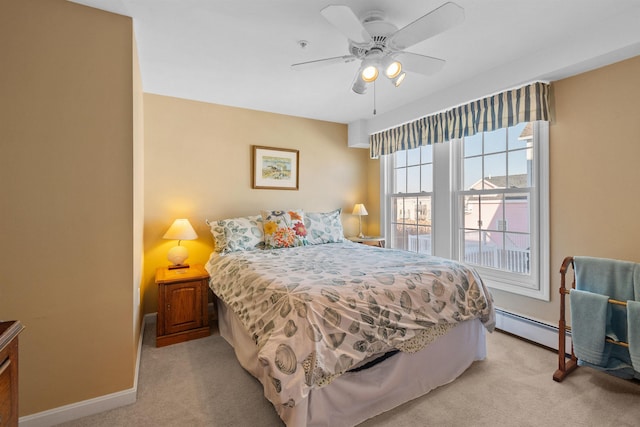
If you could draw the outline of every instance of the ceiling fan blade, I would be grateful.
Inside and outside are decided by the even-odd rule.
[[[390,37],[389,43],[395,49],[401,50],[434,36],[451,28],[461,23],[464,19],[464,9],[455,3],[448,2],[404,27],[399,30]]]
[[[291,65],[291,69],[294,70],[299,71],[311,69],[315,69],[334,64],[339,63],[346,63],[354,61],[357,58],[353,55],[344,55],[346,56],[341,56],[322,59],[293,64]]]
[[[440,59],[408,52],[404,52],[397,54],[396,59],[400,61],[404,70],[418,73],[426,75],[431,75],[441,70],[446,61]]]
[[[372,41],[371,37],[355,14],[348,6],[342,5],[330,5],[321,10],[321,13],[323,17],[349,39],[356,43],[368,43]]]

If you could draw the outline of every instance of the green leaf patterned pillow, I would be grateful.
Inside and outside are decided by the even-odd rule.
[[[333,211],[324,213],[305,213],[304,221],[307,229],[307,240],[310,245],[329,243],[344,242],[344,233],[341,221],[341,210],[340,208]]]
[[[208,222],[215,242],[215,251],[219,253],[225,253],[237,251],[242,251],[262,249],[264,245],[264,234],[262,217],[258,215],[253,216],[241,217]]]
[[[266,248],[282,248],[307,245],[307,241],[306,237],[307,233],[304,223],[304,214],[302,210],[291,210],[289,211],[261,211],[264,227],[264,242]]]

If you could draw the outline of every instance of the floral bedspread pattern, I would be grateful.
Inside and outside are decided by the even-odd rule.
[[[259,361],[270,371],[271,389],[265,384],[265,396],[276,405],[293,406],[307,395],[310,388],[326,385],[334,378],[368,357],[389,348],[397,348],[403,351],[417,351],[459,322],[479,318],[488,330],[494,330],[495,316],[491,296],[475,271],[464,264],[441,258],[426,256],[399,250],[375,248],[348,242],[262,251],[238,252],[211,258],[206,266],[211,275],[210,287],[239,317],[257,345]]]

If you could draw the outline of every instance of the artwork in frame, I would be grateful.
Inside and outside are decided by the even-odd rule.
[[[257,189],[269,189],[298,190],[299,186],[299,150],[259,146],[252,146],[252,188]]]

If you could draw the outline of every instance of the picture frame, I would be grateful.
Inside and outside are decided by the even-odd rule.
[[[252,145],[252,189],[299,190],[299,150],[271,147]]]

